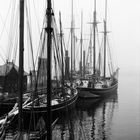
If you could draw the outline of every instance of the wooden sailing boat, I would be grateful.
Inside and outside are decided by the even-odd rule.
[[[43,130],[43,134],[44,133],[48,135],[47,139],[50,139],[51,135],[52,123],[53,122],[52,118],[54,114],[56,114],[58,118],[59,113],[65,112],[74,107],[76,101],[78,96],[77,91],[74,87],[68,83],[65,82],[63,78],[63,70],[62,72],[62,76],[60,76],[62,81],[61,84],[58,79],[52,79],[52,64],[56,64],[57,63],[52,63],[52,57],[53,47],[52,47],[55,43],[53,45],[52,37],[54,34],[54,30],[53,26],[55,23],[54,13],[53,13],[51,5],[51,0],[47,0],[47,6],[46,19],[47,23],[45,22],[45,28],[43,28],[43,32],[45,36],[46,42],[47,43],[43,43],[43,48],[46,48],[47,55],[47,59],[41,58],[39,59],[39,64],[43,62],[47,62],[45,64],[45,75],[42,76],[46,78],[48,78],[43,81],[43,87],[39,86],[40,82],[41,81],[36,81],[38,82],[33,85],[35,86],[34,91],[35,95],[32,101],[32,97],[30,97],[27,102],[23,104],[23,68],[24,70],[23,65],[24,54],[23,52],[24,48],[23,44],[24,36],[24,0],[20,0],[20,40],[19,67],[20,67],[19,71],[20,75],[19,80],[19,100],[18,107],[15,107],[15,109],[8,113],[8,115],[0,121],[0,125],[1,124],[5,126],[11,122],[14,115],[14,121],[17,120],[16,116],[18,116],[19,120],[18,135],[16,139],[21,139],[23,135],[23,131],[27,130],[27,131],[32,129],[33,128],[36,132],[37,130],[37,126],[39,121],[43,118],[43,122],[45,122]],[[57,52],[57,50],[61,50],[60,53],[63,49],[57,48],[54,52]],[[57,82],[59,85],[54,87],[53,84]],[[62,37],[62,30],[61,28],[60,34]],[[63,65],[63,57],[61,61]],[[39,71],[37,77],[38,78],[39,76]],[[37,67],[40,68],[40,65]],[[44,54],[46,53],[42,53],[40,54]],[[48,127],[47,131],[46,127]],[[63,67],[60,68],[63,69]],[[40,59],[42,60],[41,62]],[[29,125],[31,124],[32,126]]]
[[[35,84],[35,88],[34,92],[35,96],[33,98],[33,102],[24,108],[23,109],[23,113],[25,120],[25,123],[29,124],[26,120],[28,118],[32,119],[33,122],[34,120],[34,116],[36,121],[38,121],[41,116],[43,117],[46,122],[46,118],[48,116],[48,112],[51,112],[53,116],[57,116],[63,112],[65,112],[70,109],[74,107],[76,101],[78,96],[77,91],[71,84],[72,83],[65,82],[64,75],[63,55],[62,40],[56,45],[57,42],[54,41],[58,40],[57,33],[55,18],[51,5],[51,0],[50,1],[48,0],[47,6],[46,18],[44,24],[45,27],[43,27],[41,35],[42,43],[41,41],[42,46],[39,58],[38,64],[37,81]],[[60,24],[60,36],[62,39],[62,30],[61,21]],[[52,124],[51,119],[52,115],[47,120]],[[55,70],[55,72],[53,71],[51,70]],[[61,70],[60,72],[59,74],[59,70]]]
[[[8,30],[8,40],[4,42],[7,44],[8,43],[6,51],[7,54],[6,59],[2,59],[4,60],[4,65],[0,64],[0,109],[1,111],[0,116],[6,113],[7,114],[14,106],[18,99],[18,85],[19,85],[18,81],[19,73],[19,68],[17,63],[16,65],[16,57],[18,54],[17,55],[18,44],[19,38],[18,40],[19,33],[18,35],[19,30],[17,26],[16,26],[19,22],[19,18],[17,18],[15,13],[14,11],[19,10],[16,8],[20,8],[15,3],[11,3],[10,6],[10,7],[14,7],[13,11],[12,11],[9,9],[10,10],[8,15],[11,19],[11,23],[9,25],[9,21],[7,22],[10,27]],[[27,79],[28,73],[24,71],[23,78],[24,84],[23,91],[26,92],[27,90]]]
[[[104,66],[103,71],[103,75],[100,74],[102,73],[100,68],[101,60],[101,53],[99,50],[99,67],[97,70],[96,59],[96,32],[95,34],[97,25],[96,16],[96,0],[94,2],[94,14],[93,31],[94,35],[93,42],[93,50],[94,48],[93,55],[93,74],[87,76],[86,74],[84,79],[81,79],[82,84],[78,86],[79,93],[79,97],[88,98],[97,98],[106,96],[115,92],[116,89],[117,91],[118,83],[118,67],[114,72],[113,68],[109,76],[106,75],[106,71],[107,67],[106,68],[107,58],[107,52],[106,54],[107,48],[106,49],[107,41],[107,6],[107,0],[106,2],[105,11],[104,28],[104,44],[103,63]]]

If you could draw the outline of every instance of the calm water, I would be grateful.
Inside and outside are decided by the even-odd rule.
[[[111,96],[101,100],[79,100],[77,103],[77,108],[67,115],[67,116],[60,118],[55,127],[53,131],[53,140],[140,140],[140,72],[134,71],[127,72],[121,71],[120,70],[119,79],[119,84],[117,93],[115,93]]]
[[[119,85],[117,93],[112,96],[102,100],[98,101],[95,100],[85,101],[80,100],[78,103],[77,109],[67,116],[66,118],[60,119],[53,132],[53,140],[140,140],[140,90],[139,86],[140,82],[140,76],[138,72],[134,72],[132,71],[128,72],[124,72],[120,71],[119,80]]]

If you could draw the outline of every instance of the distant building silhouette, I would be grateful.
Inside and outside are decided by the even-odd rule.
[[[0,66],[0,91],[3,92],[8,92],[8,94],[15,94],[16,96],[18,89],[18,78],[19,74],[18,72],[19,68],[12,62],[6,62],[5,64]],[[27,77],[28,73],[26,72],[24,72],[23,81],[24,85],[23,83],[23,90],[26,91],[27,89]]]

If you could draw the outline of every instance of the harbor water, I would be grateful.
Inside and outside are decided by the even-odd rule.
[[[140,86],[139,88],[140,80],[140,73],[136,70],[132,71],[120,71],[119,76],[119,81],[118,88],[117,92],[108,97],[107,97],[103,99],[94,99],[86,100],[78,99],[77,103],[76,104],[76,108],[70,112],[68,111],[65,115],[59,116],[58,120],[54,128],[53,129],[52,136],[52,140],[140,140]],[[12,137],[14,136],[16,131],[15,132],[14,128],[10,128],[9,132],[8,137]],[[10,138],[7,140],[11,140]]]
[[[140,138],[140,90],[139,86],[140,82],[139,78],[140,76],[139,72],[137,70],[131,71],[120,71],[119,78],[119,80],[118,91],[111,96],[100,100],[95,99],[91,100],[78,100],[76,109],[71,113],[70,113],[65,117],[59,118],[59,120],[56,126],[53,131],[53,140],[139,140]]]

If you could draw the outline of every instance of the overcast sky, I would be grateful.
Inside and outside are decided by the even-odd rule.
[[[118,63],[119,67],[130,67],[139,66],[140,64],[138,61],[140,60],[140,1],[138,0],[108,0],[108,27],[110,32],[109,37],[113,39],[113,46],[116,51],[117,51],[116,56],[117,54]],[[94,5],[94,1],[92,0],[74,0],[75,21],[80,19],[80,14],[81,10],[83,10],[84,18],[84,24],[83,29],[84,27],[85,34],[87,34],[86,28],[87,29],[89,25],[87,23],[92,17]],[[69,0],[61,0],[61,3],[59,0],[55,0],[55,9],[59,9],[63,12],[62,16],[64,16],[64,21],[66,26],[66,24],[68,19],[71,13],[71,1]],[[97,18],[99,22],[103,22],[104,12],[104,4],[105,0],[97,0]],[[77,28],[81,25],[76,24]]]
[[[139,68],[140,64],[139,59],[140,61],[140,1],[138,0],[108,0],[108,30],[112,32],[109,35],[110,38],[112,38],[112,43],[118,62],[118,66],[123,69],[126,67],[130,67],[137,68],[140,70]],[[81,11],[83,11],[83,31],[84,29],[83,35],[86,39],[87,37],[88,39],[87,34],[89,34],[89,26],[87,23],[92,20],[93,16],[94,5],[94,1],[92,0],[73,0],[74,17],[75,21],[75,27],[80,28],[81,17]],[[53,0],[54,9],[56,17],[58,20],[59,11],[61,11],[62,18],[62,22],[65,34],[68,34],[69,30],[65,28],[69,28],[71,23],[70,24],[71,18],[71,0]],[[5,53],[6,44],[5,47],[3,42],[7,42],[6,39],[2,38],[3,34],[1,33],[4,31],[1,29],[6,28],[4,30],[8,30],[8,28],[4,27],[4,22],[7,16],[6,16],[8,12],[8,7],[10,4],[10,0],[0,0],[0,47],[3,57],[6,52]],[[40,22],[40,27],[41,29],[43,13],[45,0],[34,0],[34,1],[36,9],[36,14]],[[105,0],[97,0],[97,18],[99,22],[103,22],[104,14],[104,4]],[[77,36],[80,37],[80,29],[76,29],[78,30],[75,31]],[[101,23],[99,26],[103,26]],[[16,0],[12,0],[13,2]]]

